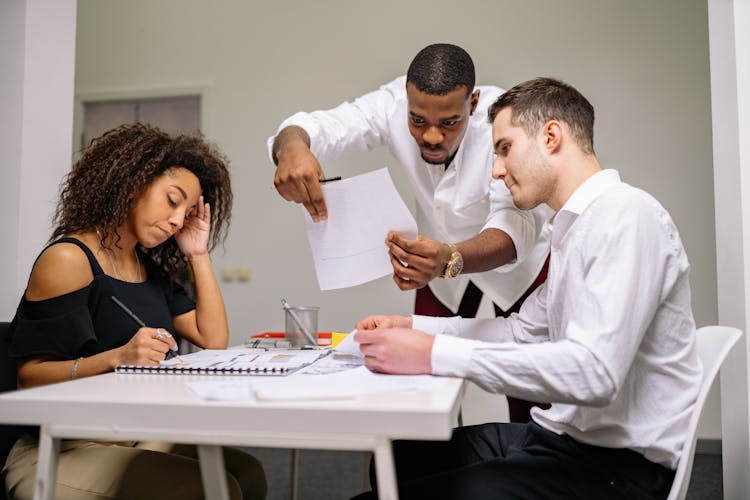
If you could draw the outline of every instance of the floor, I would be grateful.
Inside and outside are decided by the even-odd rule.
[[[344,451],[300,450],[298,464],[297,500],[331,500],[348,499],[361,492],[369,489],[369,480],[365,480],[369,463],[369,453]],[[292,500],[290,475],[292,454],[290,449],[248,448],[250,452],[263,462],[269,486],[267,500]]]
[[[298,500],[330,500],[347,499],[369,488],[366,471],[369,465],[369,454],[361,452],[303,450],[299,452],[297,495]],[[721,500],[723,496],[721,454],[698,454],[695,458],[687,500]],[[264,463],[269,484],[268,500],[292,500],[290,476],[292,453],[287,449],[251,448],[247,449]]]
[[[722,457],[718,454],[696,454],[694,462],[693,470],[687,496],[687,500],[720,500],[723,498],[722,475]]]

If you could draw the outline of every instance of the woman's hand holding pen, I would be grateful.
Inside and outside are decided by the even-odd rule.
[[[187,215],[184,224],[180,230],[175,233],[174,237],[181,251],[189,258],[196,256],[204,255],[208,253],[208,243],[210,232],[211,213],[209,204],[205,202],[203,196],[201,196],[194,210]]]
[[[141,327],[131,339],[128,343],[117,349],[117,353],[115,361],[115,366],[120,365],[158,365],[160,361],[164,360],[167,353],[170,350],[177,351],[177,345],[171,334],[161,328]]]

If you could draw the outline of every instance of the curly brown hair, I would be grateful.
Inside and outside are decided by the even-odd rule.
[[[111,233],[118,242],[120,238],[117,230],[125,221],[133,201],[143,192],[152,181],[173,167],[179,166],[192,172],[199,180],[204,200],[211,205],[211,235],[209,241],[209,251],[225,240],[228,229],[233,199],[227,158],[200,134],[184,134],[172,136],[150,125],[138,123],[115,128],[94,139],[82,152],[82,156],[65,178],[60,189],[60,197],[53,219],[55,227],[50,240],[86,230],[98,230],[102,244]],[[162,244],[150,249],[141,248],[142,252],[151,257],[161,272],[170,279],[176,279],[187,267],[187,260],[171,237]]]

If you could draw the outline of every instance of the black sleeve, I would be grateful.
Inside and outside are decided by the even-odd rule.
[[[22,358],[41,355],[50,355],[66,359],[73,359],[79,356],[85,344],[97,341],[87,302],[90,286],[61,296],[41,301],[27,301],[24,295],[9,329],[9,355],[14,358]]]
[[[176,282],[172,282],[170,284],[170,288],[166,296],[169,310],[172,317],[175,317],[195,309],[196,306],[194,301],[184,286]]]

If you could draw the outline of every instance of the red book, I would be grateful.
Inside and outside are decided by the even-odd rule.
[[[263,333],[252,335],[251,338],[255,339],[262,338],[285,339],[285,332],[263,332]],[[318,345],[330,345],[331,341],[331,332],[319,332],[317,336],[318,338]]]

